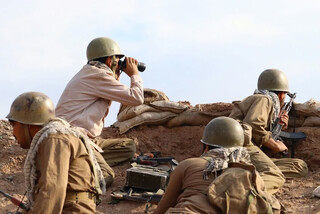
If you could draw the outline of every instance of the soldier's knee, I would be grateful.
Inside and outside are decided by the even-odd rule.
[[[126,144],[126,148],[127,147],[129,152],[133,153],[133,156],[136,151],[136,145],[133,139],[132,141],[128,141]]]
[[[293,163],[294,165],[293,169],[291,174],[286,177],[292,176],[290,177],[305,177],[308,173],[308,167],[305,161],[304,161],[300,159],[294,159]]]
[[[295,178],[304,177],[307,175],[308,171],[308,167],[306,163],[303,160],[299,159],[288,158],[284,158],[282,159],[278,159],[274,160],[276,165],[277,165],[285,176],[287,178]]]
[[[302,173],[300,173],[302,177],[305,177],[308,173],[308,168],[307,164],[303,161],[302,165],[301,163],[301,169],[302,167],[301,172]]]

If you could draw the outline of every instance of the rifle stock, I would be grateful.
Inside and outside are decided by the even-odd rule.
[[[15,205],[26,211],[28,211],[31,209],[27,206],[28,205],[22,202],[22,201],[12,196],[7,193],[0,190],[0,193],[6,197],[6,198],[10,199],[11,202]]]

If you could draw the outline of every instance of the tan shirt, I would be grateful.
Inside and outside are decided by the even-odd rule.
[[[247,123],[252,126],[252,139],[255,144],[260,147],[270,140],[272,133],[270,132],[272,123],[273,115],[273,104],[271,99],[264,95],[258,94],[249,96],[240,102],[235,103],[231,113],[229,117],[236,119],[242,120],[242,121]]]
[[[66,192],[72,192],[76,191],[83,192],[96,192],[94,186],[94,177],[91,165],[87,151],[81,140],[71,135],[59,134],[54,134],[45,139],[39,146],[38,153],[36,157],[36,168],[38,177],[36,184],[34,198],[34,203],[32,211],[33,214],[38,213],[40,214],[49,213],[55,214],[60,213],[69,213],[64,209]],[[93,201],[86,202],[86,205],[80,209],[85,213],[95,213],[95,205]],[[68,204],[68,209],[72,209],[72,205]],[[79,210],[79,204],[74,204]],[[73,210],[76,210],[74,206]]]
[[[187,208],[191,211],[198,213],[209,213],[207,214],[219,213],[210,203],[207,198],[205,194],[210,183],[214,180],[214,176],[210,176],[208,181],[203,179],[203,171],[206,167],[209,162],[202,158],[191,158],[183,161],[179,164],[175,170],[171,173],[169,183],[166,190],[164,195],[157,207],[154,213],[157,214],[165,213],[170,207],[181,208]]]
[[[114,78],[111,70],[102,69],[89,65],[85,65],[70,81],[67,85],[58,102],[56,109],[56,115],[59,117],[65,118],[69,123],[75,126],[81,127],[87,130],[89,136],[94,137],[100,135],[103,127],[103,120],[107,115],[112,101],[116,101],[126,105],[132,105],[134,106],[142,104],[144,100],[142,80],[140,76],[136,75],[131,75],[131,84],[130,88],[122,84]]]

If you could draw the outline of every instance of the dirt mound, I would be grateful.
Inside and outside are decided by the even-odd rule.
[[[201,153],[202,148],[199,140],[201,139],[204,126],[182,126],[169,128],[163,125],[138,126],[121,135],[118,129],[110,127],[104,128],[101,138],[106,138],[127,137],[135,139],[138,145],[138,153],[143,152],[160,151],[163,156],[173,156],[179,161],[192,157],[198,157]],[[320,213],[320,199],[311,197],[313,190],[320,185],[320,146],[319,148],[320,131],[320,127],[300,127],[295,130],[307,133],[307,141],[297,142],[296,151],[296,157],[305,160],[309,166],[310,172],[306,178],[287,180],[284,186],[276,196],[285,207],[289,213]],[[23,165],[26,154],[25,150],[21,149],[12,136],[12,129],[7,121],[0,121],[0,189],[9,193],[17,197],[22,198],[24,193],[24,188]],[[108,191],[106,195],[102,197],[102,202],[97,208],[100,213],[110,213],[114,214],[131,213],[144,213],[146,205],[142,203],[126,201],[122,201],[114,205],[109,195],[111,191],[123,187],[125,180],[125,170],[131,166],[128,162],[112,168],[116,171],[115,181]],[[6,213],[9,211],[15,211],[16,207],[5,198],[0,196],[0,213]],[[199,109],[210,111],[225,111],[216,106],[204,105],[200,105]],[[150,209],[151,212],[157,205],[153,205]],[[230,111],[230,105],[226,110]]]
[[[19,145],[15,141],[15,139],[12,135],[12,128],[7,121],[0,120],[0,190],[4,191],[18,198],[22,198],[24,191],[24,182],[23,165],[26,155],[26,150],[21,149]],[[16,210],[16,206],[12,205],[13,204],[1,195],[0,194],[0,212],[1,214]]]

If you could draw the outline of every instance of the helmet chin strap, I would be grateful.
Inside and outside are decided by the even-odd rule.
[[[30,144],[32,140],[32,137],[30,132],[29,125],[25,124],[23,124],[24,133],[25,137],[25,141],[26,140],[28,144]]]

